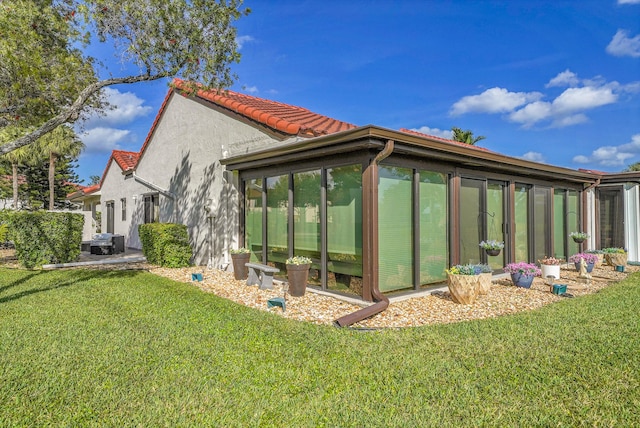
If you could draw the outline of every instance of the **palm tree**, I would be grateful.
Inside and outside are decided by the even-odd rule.
[[[19,173],[18,168],[25,165],[33,160],[33,149],[26,146],[7,153],[1,156],[11,163],[12,168],[13,192],[13,206],[16,211],[18,209],[19,197]],[[11,127],[6,127],[0,134],[0,144],[3,144],[14,139],[23,133],[19,129]]]
[[[477,142],[486,138],[485,136],[480,136],[474,137],[472,130],[464,130],[464,131],[460,128],[456,127],[452,127],[451,129],[453,133],[453,140],[456,141],[471,145],[475,145]]]
[[[77,157],[81,153],[85,146],[70,126],[66,125],[61,125],[50,133],[45,135],[38,140],[35,146],[35,150],[43,157],[47,157],[49,161],[49,172],[48,176],[49,186],[49,210],[54,210],[55,188],[55,169],[57,160],[63,156]]]

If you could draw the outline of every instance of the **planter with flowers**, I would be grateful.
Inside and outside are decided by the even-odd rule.
[[[248,268],[244,265],[249,262],[250,258],[250,250],[246,248],[242,247],[237,249],[232,249],[230,250],[235,280],[246,280],[248,276]]]
[[[541,275],[543,279],[545,279],[552,275],[556,279],[560,279],[560,266],[564,260],[553,257],[549,257],[545,256],[543,259],[539,260],[541,271]]]
[[[574,263],[576,271],[580,271],[580,264],[581,258],[585,260],[587,273],[591,273],[595,265],[598,260],[598,256],[594,254],[590,253],[579,253],[574,255],[569,258],[569,262]]]
[[[625,266],[627,263],[627,255],[626,251],[622,248],[603,248],[604,257],[608,265],[615,267],[616,266]]]
[[[569,236],[577,243],[581,243],[585,241],[585,240],[589,238],[589,235],[585,232],[571,232]]]
[[[296,297],[304,296],[308,280],[309,271],[312,261],[310,258],[302,256],[294,256],[286,260],[286,264],[288,283],[288,292],[291,296]]]
[[[519,262],[517,263],[511,263],[505,266],[504,271],[510,274],[512,281],[516,286],[526,288],[530,288],[532,284],[534,278],[541,275],[541,271],[535,264],[523,262]]]
[[[479,282],[481,270],[478,265],[466,264],[468,265],[456,265],[447,270],[448,286],[452,299],[455,303],[464,304],[472,304],[475,302],[480,286]]]
[[[479,264],[477,266],[480,272],[478,276],[479,276],[478,287],[478,294],[485,295],[489,293],[491,286],[492,282],[493,270],[489,265],[485,264]]]
[[[498,256],[503,248],[504,248],[504,242],[500,242],[495,240],[489,240],[485,241],[482,241],[479,245],[480,247],[484,249],[488,256]]]
[[[600,267],[604,262],[604,252],[601,250],[588,250],[584,252],[596,255],[598,258],[594,266],[596,268]]]

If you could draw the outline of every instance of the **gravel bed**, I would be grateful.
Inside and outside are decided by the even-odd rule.
[[[448,290],[392,302],[385,311],[352,326],[356,328],[396,328],[490,318],[538,308],[568,298],[552,294],[542,278],[535,278],[531,289],[515,287],[509,279],[494,279],[488,294],[479,296],[474,304],[464,305],[452,302]],[[277,306],[267,309],[267,299],[285,296],[281,282],[275,281],[273,290],[261,290],[256,286],[247,286],[245,281],[236,281],[232,273],[200,267],[173,269],[156,267],[145,263],[128,263],[120,265],[108,265],[85,267],[95,269],[131,269],[146,270],[157,275],[193,285],[205,291],[246,306],[273,313],[294,320],[331,325],[336,319],[360,309],[370,303],[362,302],[358,304],[348,302],[335,297],[308,291],[301,297],[286,296],[286,311]],[[606,286],[624,279],[630,273],[637,272],[640,267],[627,265],[624,273],[615,271],[613,267],[607,266],[596,267],[592,273],[592,279],[587,283],[580,280],[573,265],[562,265],[561,278],[554,282],[568,285],[567,293],[575,297],[597,292]],[[0,249],[0,264],[7,267],[18,267],[12,253]],[[203,273],[203,281],[191,281],[192,273]]]
[[[488,294],[479,296],[474,304],[468,305],[457,304],[452,301],[448,291],[444,291],[391,303],[385,311],[352,326],[362,328],[396,328],[490,318],[526,310],[533,310],[554,302],[568,298],[552,294],[542,278],[536,278],[530,289],[515,287],[509,279],[495,279]],[[282,284],[275,282],[273,290],[261,290],[256,286],[247,286],[244,281],[235,280],[232,273],[202,268],[193,268],[171,269],[154,267],[150,269],[152,273],[179,281],[191,283],[203,290],[252,308],[272,312],[290,319],[321,324],[331,324],[338,318],[360,309],[363,306],[343,301],[337,298],[307,291],[303,297],[286,296],[286,311],[277,306],[267,309],[267,300],[273,297],[284,297]],[[579,280],[575,267],[562,266],[561,279],[554,282],[568,285],[567,293],[575,297],[596,292],[609,285],[624,279],[629,273],[638,271],[637,266],[627,266],[625,273],[616,272],[610,265],[593,269],[591,282],[585,283]],[[191,281],[191,273],[203,273],[203,281]]]

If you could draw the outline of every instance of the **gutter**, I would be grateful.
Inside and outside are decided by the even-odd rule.
[[[348,326],[375,315],[387,309],[389,305],[389,299],[379,290],[378,271],[378,232],[370,230],[365,232],[370,233],[372,241],[371,246],[373,254],[370,267],[373,275],[370,279],[372,284],[371,291],[374,304],[337,319],[333,322],[336,327],[343,327]],[[371,228],[377,228],[378,224],[378,166],[381,161],[390,156],[394,149],[394,141],[390,139],[386,143],[384,148],[372,161],[369,166],[370,171],[369,178],[369,184],[372,194],[370,206],[372,218],[371,224]]]
[[[175,200],[175,195],[167,190],[160,187],[138,176],[135,172],[132,172],[132,173],[134,180],[160,193],[164,196],[169,198],[173,200]]]

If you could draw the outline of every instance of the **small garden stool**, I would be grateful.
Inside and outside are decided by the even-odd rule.
[[[269,266],[257,263],[246,263],[245,266],[249,268],[248,276],[246,284],[249,285],[259,285],[259,289],[273,289],[273,274],[279,272],[279,269]]]
[[[275,306],[281,306],[284,313],[286,305],[285,301],[285,297],[276,297],[269,299],[267,302],[267,307],[268,309]]]

